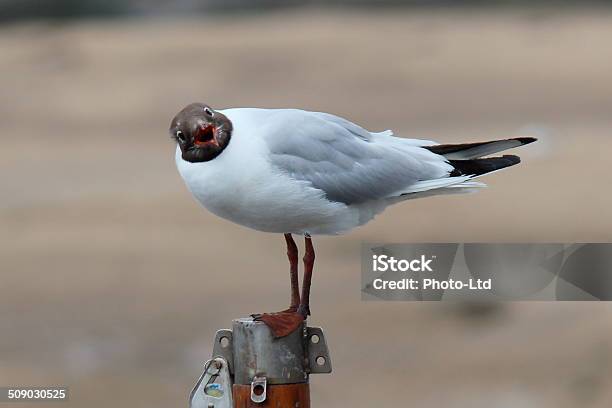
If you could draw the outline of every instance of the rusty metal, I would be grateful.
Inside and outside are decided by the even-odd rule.
[[[310,408],[310,388],[308,383],[299,383],[297,384],[269,385],[267,388],[267,396],[265,401],[261,403],[256,403],[251,400],[250,395],[250,385],[233,385],[234,408]]]
[[[275,338],[266,323],[247,318],[233,320],[232,330],[225,329],[217,331],[213,348],[213,359],[208,362],[202,375],[191,394],[190,408],[276,407],[281,406],[306,408],[310,407],[309,388],[309,374],[330,373],[332,368],[329,352],[322,329],[317,327],[307,327],[304,322],[299,329],[284,337]],[[229,402],[225,390],[233,389],[233,402]]]
[[[303,334],[305,325],[287,336],[280,338],[275,338],[266,324],[260,321],[254,321],[251,317],[233,320],[234,384],[250,384],[256,376],[265,376],[268,384],[282,384],[301,383],[307,381],[307,372],[304,366],[305,351]]]

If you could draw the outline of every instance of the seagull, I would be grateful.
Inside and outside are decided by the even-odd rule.
[[[289,264],[291,294],[289,308],[280,312],[253,315],[255,320],[263,321],[277,338],[286,336],[298,328],[310,314],[309,300],[315,253],[311,236],[316,235],[333,235],[345,233],[368,222],[390,205],[411,199],[437,195],[472,192],[486,185],[473,179],[520,163],[518,156],[483,157],[533,142],[536,138],[526,137],[462,144],[439,144],[433,141],[395,137],[392,131],[371,132],[350,121],[331,114],[294,109],[235,108],[216,110],[204,103],[192,103],[181,110],[172,120],[169,131],[176,144],[175,160],[178,170],[188,189],[205,208],[217,216],[258,231],[284,234]],[[304,270],[301,294],[298,279],[298,250],[292,234],[305,236]]]

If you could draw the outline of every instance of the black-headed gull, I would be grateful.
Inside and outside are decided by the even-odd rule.
[[[309,315],[309,293],[315,255],[310,235],[321,234],[339,234],[366,223],[390,205],[404,200],[434,195],[472,191],[485,185],[472,180],[482,175],[520,163],[519,157],[511,155],[487,158],[483,156],[534,142],[535,138],[518,138],[477,143],[443,145],[430,141],[395,137],[391,131],[370,132],[347,120],[330,114],[293,109],[263,109],[245,108],[216,110],[202,103],[193,103],[181,110],[171,122],[170,133],[177,143],[176,154],[177,167],[189,190],[203,206],[216,215],[255,230],[284,234],[290,266],[291,288],[291,307],[283,312],[256,315],[279,337],[289,334]],[[305,235],[304,277],[300,296],[298,278],[298,251],[291,234]]]

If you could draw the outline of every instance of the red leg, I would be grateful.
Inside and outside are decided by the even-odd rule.
[[[290,233],[286,233],[284,236],[286,241],[287,247],[287,254],[290,265],[291,294],[290,306],[287,312],[295,312],[300,304],[299,282],[298,279],[298,250],[297,246]]]
[[[254,319],[265,323],[271,330],[275,337],[283,337],[290,334],[300,327],[305,318],[302,314],[296,312],[300,303],[300,299],[298,275],[298,251],[297,246],[290,233],[284,234],[287,246],[287,254],[290,265],[291,293],[291,301],[289,309],[281,312],[273,313],[266,313],[253,315]]]
[[[309,299],[313,268],[315,259],[315,253],[311,238],[308,234],[305,237],[305,254],[303,259],[304,263],[304,275],[303,279],[301,301],[298,311],[305,319],[310,314]]]

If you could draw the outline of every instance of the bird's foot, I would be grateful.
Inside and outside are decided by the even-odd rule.
[[[276,338],[284,337],[292,333],[300,327],[306,318],[305,316],[295,311],[291,311],[291,308],[286,311],[274,313],[267,313],[250,315],[257,321],[261,321],[268,326]]]

